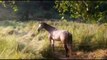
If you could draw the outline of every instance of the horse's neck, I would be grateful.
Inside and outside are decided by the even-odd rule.
[[[44,28],[51,34],[53,31],[58,30],[56,28],[48,25]]]

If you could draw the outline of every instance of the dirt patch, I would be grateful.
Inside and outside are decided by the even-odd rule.
[[[104,50],[100,49],[92,52],[87,52],[79,51],[73,52],[77,54],[76,55],[72,55],[72,57],[68,58],[64,55],[66,54],[58,51],[54,52],[54,56],[59,59],[107,59],[107,49]]]

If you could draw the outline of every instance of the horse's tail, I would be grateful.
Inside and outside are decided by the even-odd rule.
[[[69,44],[72,44],[72,40],[73,38],[71,33],[68,33],[68,40]]]

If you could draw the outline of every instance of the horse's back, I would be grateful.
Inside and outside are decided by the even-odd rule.
[[[64,30],[55,30],[57,31],[53,31],[52,36],[54,40],[60,40],[64,42],[64,41],[69,39],[69,37],[70,33],[68,31]]]
[[[72,43],[72,34],[69,32],[65,30],[60,30],[62,31],[61,35],[62,34],[60,38],[61,38],[68,43]]]
[[[65,38],[66,35],[64,30],[55,30],[57,31],[53,31],[51,34],[53,39],[56,40],[61,40],[61,38]]]
[[[59,36],[62,35],[66,36],[69,32],[65,30],[56,30],[55,32],[54,30],[52,34],[55,35]]]

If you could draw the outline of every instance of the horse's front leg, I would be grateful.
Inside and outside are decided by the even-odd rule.
[[[52,48],[53,53],[55,49],[54,48],[54,40],[51,40],[52,45],[51,43],[52,47]]]
[[[54,52],[54,41],[51,37],[50,34],[48,37],[50,41],[51,49],[52,47],[52,52]]]

